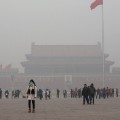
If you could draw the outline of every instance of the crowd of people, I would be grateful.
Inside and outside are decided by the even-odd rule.
[[[100,98],[98,99],[103,98],[105,98],[103,99],[110,97],[114,97],[114,89],[110,88],[106,87],[108,88],[99,89],[99,88],[97,89],[95,88],[93,83],[91,83],[90,86],[87,86],[87,84],[84,84],[84,86],[81,90],[81,87],[80,89],[74,88],[76,89],[72,89],[71,88],[70,93],[71,98],[81,98],[82,96],[83,100],[83,105],[87,103],[88,104],[94,104],[94,99],[97,98],[95,99]],[[50,99],[51,99],[51,93],[50,89],[46,89],[44,94],[43,96],[43,91],[44,90],[41,89],[37,90],[37,97],[40,98],[41,101],[43,97],[45,94],[45,100]],[[33,113],[35,110],[34,111],[35,107],[35,98],[34,100],[31,96],[31,99],[28,99],[28,105],[29,109],[28,112],[31,112],[31,104],[30,106],[31,102],[29,101],[32,101],[33,109]],[[68,92],[68,91],[64,89],[62,92],[63,96],[63,98],[67,98]],[[58,88],[56,91],[56,97],[59,98],[60,96],[60,91]],[[118,97],[118,89],[116,89],[116,97]],[[32,93],[32,89],[31,87],[31,92],[32,96],[35,96],[35,92],[33,95]],[[30,96],[30,92],[29,95],[27,92],[28,96]],[[32,85],[35,86],[35,85],[36,84]],[[35,88],[34,86],[33,88]],[[30,86],[29,87],[30,89]]]
[[[85,84],[83,88],[77,89],[78,88],[72,89],[69,91],[68,91],[64,89],[61,93],[61,90],[59,89],[56,90],[56,97],[59,98],[60,98],[61,94],[63,97],[64,98],[70,97],[73,98],[79,98],[83,97],[84,93],[83,90],[85,89],[83,89],[86,85],[88,90],[89,91],[85,94],[88,94],[88,98],[89,96],[90,91],[91,93],[91,86],[88,86]],[[105,87],[107,88],[99,88],[95,89],[94,96],[97,99],[113,97],[118,97],[119,95],[118,88],[114,89],[115,88],[111,88]],[[20,96],[24,98],[26,98],[26,96],[22,94],[21,90],[13,90],[11,93],[9,90],[5,90],[3,91],[0,87],[0,99],[5,98],[20,98]],[[44,97],[47,101],[47,99],[51,99],[51,96],[53,96],[53,94],[51,94],[51,90],[49,89],[41,90],[43,89],[37,89],[37,99],[38,97],[41,101]]]
[[[90,91],[91,93],[91,86],[88,86],[85,84],[83,88],[78,89],[77,88],[69,90],[69,91],[64,89],[63,91],[59,89],[56,90],[56,98],[60,98],[60,96],[63,96],[63,98],[71,97],[72,98],[79,98],[83,97],[84,93],[84,91],[83,90],[85,89],[83,89],[86,85],[88,90],[88,92],[86,93],[85,91],[85,94],[88,94],[88,98],[89,96]],[[97,99],[113,97],[118,97],[119,95],[118,88],[114,89],[115,88],[111,88],[105,87],[107,88],[99,88],[95,89],[94,93],[94,97]],[[8,90],[4,90],[4,92],[0,87],[0,99],[5,98],[20,98],[20,96],[24,98],[26,98],[26,95],[23,95],[21,91],[22,90],[13,90],[12,92]],[[37,89],[37,99],[38,97],[41,101],[44,97],[47,101],[47,99],[51,99],[51,98],[53,95],[51,90],[49,89],[41,90],[43,89]]]
[[[9,98],[19,98],[20,96],[21,90],[16,89],[18,90],[12,90],[11,95],[9,90],[2,90],[0,87],[0,99],[2,99],[4,97],[8,99]]]
[[[58,88],[55,92],[56,94],[56,98],[60,98],[61,93],[63,96],[63,98],[71,97],[72,98],[83,98],[83,105],[86,104],[94,104],[94,98],[99,99],[103,98],[103,99],[111,97],[116,97],[114,96],[118,97],[119,96],[119,92],[117,87],[115,90],[114,88],[107,88],[109,87],[103,88],[97,88],[97,89],[95,88],[93,83],[91,83],[88,87],[87,84],[84,84],[83,88],[79,88],[79,89],[77,88],[69,90],[69,91],[65,89],[61,92],[60,88],[59,90]],[[44,100],[51,99],[51,90],[49,89],[41,90],[43,89],[38,89],[38,85],[37,87],[33,79],[31,79],[27,88],[26,95],[23,95],[21,91],[22,90],[14,90],[10,93],[13,93],[11,94],[11,98],[19,98],[20,95],[20,93],[23,98],[28,98],[28,112],[35,112],[35,98],[39,98],[41,101],[44,97],[46,99]],[[0,89],[0,99],[2,99],[3,95],[4,95],[6,99],[10,98],[10,94],[9,90],[5,90],[3,94],[3,92],[1,88]],[[32,111],[31,108],[31,103],[32,105]]]

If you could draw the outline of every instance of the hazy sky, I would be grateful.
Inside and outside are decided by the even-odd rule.
[[[3,68],[6,65],[12,63],[13,67],[17,67],[22,68],[20,62],[26,60],[24,55],[30,53],[31,42],[35,42],[37,44],[47,45],[50,44],[68,44],[66,45],[73,44],[97,44],[97,41],[101,42],[101,5],[95,9],[91,11],[90,8],[90,4],[95,0],[0,0],[0,64],[3,64]],[[120,66],[120,52],[119,54],[120,48],[120,17],[119,13],[120,9],[120,0],[104,0],[104,17],[105,23],[104,21],[105,27],[105,52],[110,54],[109,59],[115,61],[115,66]]]

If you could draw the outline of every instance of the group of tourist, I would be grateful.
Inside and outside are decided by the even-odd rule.
[[[106,99],[104,98],[114,97],[115,94],[117,98],[118,96],[118,88],[116,88],[116,94],[114,88],[107,88],[109,87],[105,88],[99,89],[100,88],[96,89],[96,100],[97,98],[101,99],[99,98],[103,98]]]
[[[99,95],[99,99],[101,95],[104,98],[111,96],[113,97],[114,96],[114,92],[113,89],[110,88],[109,90],[108,86],[105,90],[105,88],[103,89],[95,89],[94,85],[92,82],[89,87],[88,85],[87,87],[87,84],[84,84],[84,86],[82,90],[80,89],[74,88],[76,89],[71,89],[70,94],[71,94],[71,98],[72,98],[76,97],[75,98],[79,97],[79,98],[83,96],[83,106],[85,103],[90,104],[94,104],[94,99],[96,95],[96,99]],[[36,95],[35,96],[35,90],[36,86],[33,80],[30,80],[29,86],[27,90],[28,101],[28,105],[29,109],[28,112],[31,112],[31,101],[32,103],[33,108],[32,112],[35,112],[35,99],[34,99]],[[48,89],[46,89],[45,92],[45,97],[46,101],[48,97],[50,100],[51,96],[51,91]],[[43,97],[43,93],[42,89],[40,89],[37,91],[37,95],[41,100]],[[63,97],[66,98],[67,96],[67,90],[63,90]],[[57,94],[56,95],[58,99],[60,95],[60,91],[58,88],[56,91]],[[116,97],[118,97],[118,89],[116,89]],[[34,92],[32,92],[33,90]]]
[[[96,91],[94,86],[93,83],[89,86],[86,85],[88,84],[84,84],[84,88],[82,89],[83,103],[84,105],[86,101],[88,105],[89,104],[94,104],[94,99],[95,93]]]
[[[97,88],[97,89],[95,88],[93,83],[91,83],[90,86],[87,86],[87,84],[84,84],[84,87],[79,89],[75,88],[76,89],[71,89],[69,92],[71,98],[81,98],[82,96],[83,100],[83,105],[87,103],[88,104],[94,104],[94,99],[95,97],[100,99],[101,98],[105,98],[103,99],[110,97],[114,97],[115,92],[114,89],[110,88],[106,87],[108,88],[102,88],[104,89]],[[27,96],[28,100],[28,111],[29,113],[32,112],[34,113],[35,111],[35,98],[39,98],[41,101],[44,95],[45,96],[45,100],[50,99],[51,99],[51,93],[50,89],[46,89],[44,92],[42,89],[38,89],[34,81],[34,80],[31,79],[29,82],[28,88],[27,86],[26,96],[23,96],[24,99],[24,97],[26,98]],[[12,91],[12,98],[19,98],[20,92],[22,91],[18,90],[14,90],[16,91]],[[68,92],[68,91],[64,89],[62,92],[63,96],[63,98],[67,98]],[[58,88],[56,91],[56,97],[59,98],[60,96],[60,92],[61,92]],[[9,98],[9,91],[7,90],[5,90],[5,97],[8,98]],[[2,90],[0,87],[0,99],[2,99]],[[116,88],[116,97],[118,97],[118,88]],[[32,103],[32,108],[31,106]]]
[[[11,92],[11,96],[10,95],[10,91],[9,90],[5,90],[3,91],[0,87],[0,99],[2,99],[2,97],[8,98],[7,99],[11,97],[11,98],[19,98],[21,91],[17,89],[18,90],[14,90]],[[3,97],[3,95],[4,95],[4,96]]]

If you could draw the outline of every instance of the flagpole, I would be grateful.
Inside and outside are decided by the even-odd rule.
[[[105,85],[105,62],[104,49],[104,8],[103,3],[101,7],[102,7],[102,53],[103,51],[102,60],[102,65],[103,63],[102,70],[103,74],[102,75],[103,83],[102,81],[103,87],[104,89]]]
[[[101,20],[101,25],[102,23],[101,28],[102,26],[101,30],[101,34],[102,38],[101,36],[102,41],[101,42],[102,46],[101,50],[102,48],[102,79],[103,89],[105,86],[105,62],[104,49],[104,9],[102,8],[104,8],[103,4],[103,0],[95,0],[91,5],[91,7],[90,5],[91,10],[96,8],[98,5],[102,5],[101,10],[101,17],[102,15]]]

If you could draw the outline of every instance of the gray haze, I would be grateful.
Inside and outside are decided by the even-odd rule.
[[[101,5],[94,10],[90,11],[90,4],[95,0],[0,0],[0,64],[3,64],[3,68],[6,65],[12,63],[13,67],[17,67],[22,68],[20,62],[26,60],[24,55],[30,53],[31,42],[36,42],[34,43],[44,45],[55,44],[53,45],[60,44],[65,45],[80,44],[97,44],[98,41],[101,42]],[[119,27],[120,17],[119,13],[120,9],[120,0],[104,0],[104,8],[105,30],[105,52],[110,54],[109,59],[115,61],[115,66],[120,66],[120,52],[119,54],[120,48],[119,44],[120,42],[120,25]]]

